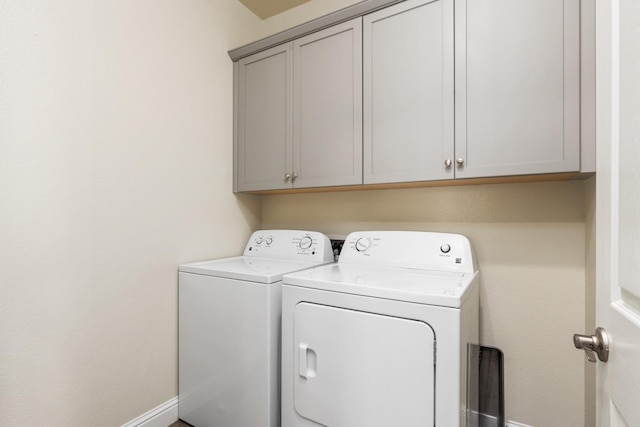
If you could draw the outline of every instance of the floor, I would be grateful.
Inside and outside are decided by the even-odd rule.
[[[169,427],[192,427],[191,425],[187,423],[180,420],[178,420],[178,421],[170,425]]]

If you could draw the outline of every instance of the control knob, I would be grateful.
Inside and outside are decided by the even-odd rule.
[[[306,236],[300,239],[299,246],[301,249],[309,249],[312,245],[312,239],[310,236]]]
[[[355,247],[358,252],[365,252],[371,245],[370,239],[362,237],[364,238],[359,238],[356,242]]]

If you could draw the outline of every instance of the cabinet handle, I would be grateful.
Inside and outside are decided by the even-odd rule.
[[[451,159],[446,159],[444,162],[444,164],[446,168],[450,168],[452,164],[452,163]]]
[[[285,173],[284,178],[285,182],[288,182],[291,177],[291,174],[289,173]]]
[[[298,179],[298,174],[294,172],[291,175],[291,179],[293,183],[296,179],[297,177]]]
[[[459,166],[463,166],[464,162],[464,159],[460,157],[456,159],[456,164]]]

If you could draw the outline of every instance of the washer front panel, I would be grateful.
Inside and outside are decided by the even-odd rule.
[[[267,285],[181,272],[179,278],[179,417],[192,425],[224,427],[251,426],[279,426],[278,364],[281,282]]]

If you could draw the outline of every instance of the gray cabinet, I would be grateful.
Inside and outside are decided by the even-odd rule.
[[[357,19],[331,27],[294,41],[294,108],[293,171],[297,176],[293,183],[293,187],[313,187],[362,184],[362,19]]]
[[[590,68],[588,45],[581,54],[580,36],[594,24],[581,16],[580,0],[365,0],[334,14],[272,36],[278,46],[241,58],[235,63],[234,108],[234,191],[255,191],[512,176],[565,173],[581,171],[581,155],[580,115],[590,97],[580,95],[589,95],[589,72],[581,75],[580,60]],[[271,37],[255,43],[255,49],[263,49],[270,44]],[[251,45],[233,51],[250,53]]]
[[[454,20],[453,0],[409,0],[365,16],[363,22],[364,49],[363,54],[364,90],[364,184],[454,179],[454,168],[445,166],[446,159],[454,159]]]
[[[288,43],[239,60],[236,67],[236,111],[235,172],[236,176],[235,191],[248,191],[281,189],[290,187],[290,182],[285,182],[284,174],[292,170],[292,147],[293,141],[292,128],[293,62],[292,58],[293,44]]]
[[[250,191],[362,184],[362,40],[361,17],[300,38],[294,41],[242,59],[238,62],[236,116],[236,191]]]
[[[456,132],[455,155],[457,161],[455,177],[464,178],[580,171],[580,0],[456,0],[456,85],[455,110]]]

